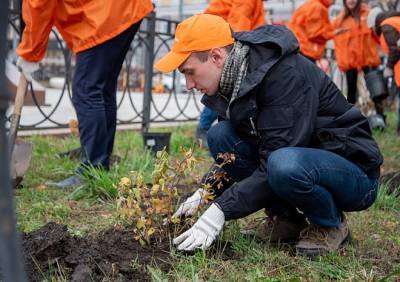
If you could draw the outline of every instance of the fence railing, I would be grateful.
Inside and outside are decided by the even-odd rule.
[[[193,91],[186,91],[184,79],[179,73],[165,74],[156,73],[153,67],[153,63],[169,51],[174,37],[174,33],[178,22],[170,20],[156,18],[156,13],[152,13],[143,20],[140,29],[133,40],[127,54],[118,80],[117,101],[117,124],[139,124],[145,132],[152,123],[193,121],[197,119],[201,110],[201,94]],[[24,108],[21,117],[20,130],[37,130],[44,129],[67,128],[70,119],[77,119],[71,100],[73,94],[71,90],[71,83],[75,65],[75,58],[66,45],[57,31],[52,29],[46,56],[42,61],[40,70],[33,74],[34,81],[29,87]],[[11,92],[15,92],[19,74],[15,65],[16,57],[15,51],[21,35],[21,19],[18,7],[11,7],[9,15],[7,37],[7,43],[8,53],[6,61],[6,72],[9,81],[8,85]]]

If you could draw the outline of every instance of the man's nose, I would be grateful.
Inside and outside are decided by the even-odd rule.
[[[186,88],[189,90],[191,90],[195,88],[195,84],[193,80],[187,77],[186,78]]]

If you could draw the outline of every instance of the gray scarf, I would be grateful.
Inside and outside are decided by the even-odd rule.
[[[240,41],[236,41],[225,62],[222,72],[222,76],[219,85],[219,95],[223,96],[227,99],[229,99],[229,105],[236,97],[239,91],[241,83],[247,72],[248,64],[248,60],[249,46],[244,44]],[[229,106],[226,113],[228,118],[230,117],[229,112]]]

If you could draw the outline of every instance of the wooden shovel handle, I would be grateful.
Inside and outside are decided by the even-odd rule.
[[[28,83],[24,75],[21,73],[19,81],[15,98],[14,107],[14,111],[12,115],[11,116],[11,121],[9,134],[10,154],[13,152],[14,147],[18,129],[19,126],[21,113],[24,102],[25,95],[27,90]]]
[[[22,115],[21,114],[22,109],[24,102],[24,100],[27,89],[28,83],[24,75],[21,73],[17,90],[15,98],[14,109],[14,114]]]

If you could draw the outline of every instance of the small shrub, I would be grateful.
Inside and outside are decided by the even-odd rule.
[[[182,149],[183,160],[177,160],[173,163],[170,162],[168,154],[165,149],[156,153],[154,169],[152,173],[152,184],[146,184],[144,177],[142,172],[134,171],[130,172],[128,176],[121,178],[116,187],[118,191],[117,206],[117,210],[118,216],[126,222],[134,224],[135,239],[142,244],[149,244],[154,235],[156,235],[161,238],[168,230],[168,223],[181,223],[179,218],[173,216],[174,210],[174,204],[177,202],[178,196],[177,186],[183,178],[193,172],[199,161],[194,157],[192,148],[186,151]],[[212,191],[212,187],[220,188],[219,184],[227,175],[218,169],[209,173],[208,184],[202,184],[205,191],[203,205],[214,199],[214,191]],[[224,165],[234,161],[234,154],[222,154],[218,156],[222,161],[221,165],[216,164],[215,167],[220,169]]]
[[[165,225],[163,220],[166,218],[172,219],[173,207],[178,198],[177,186],[183,177],[194,170],[198,161],[193,155],[193,149],[186,151],[182,151],[183,159],[170,165],[169,155],[165,150],[157,152],[155,160],[155,165],[152,174],[152,184],[145,184],[143,172],[134,171],[130,172],[128,176],[121,178],[116,187],[118,191],[117,206],[117,210],[118,216],[128,223],[132,221],[134,225],[135,239],[140,241],[141,244],[149,244],[153,235],[162,235],[165,230]]]

